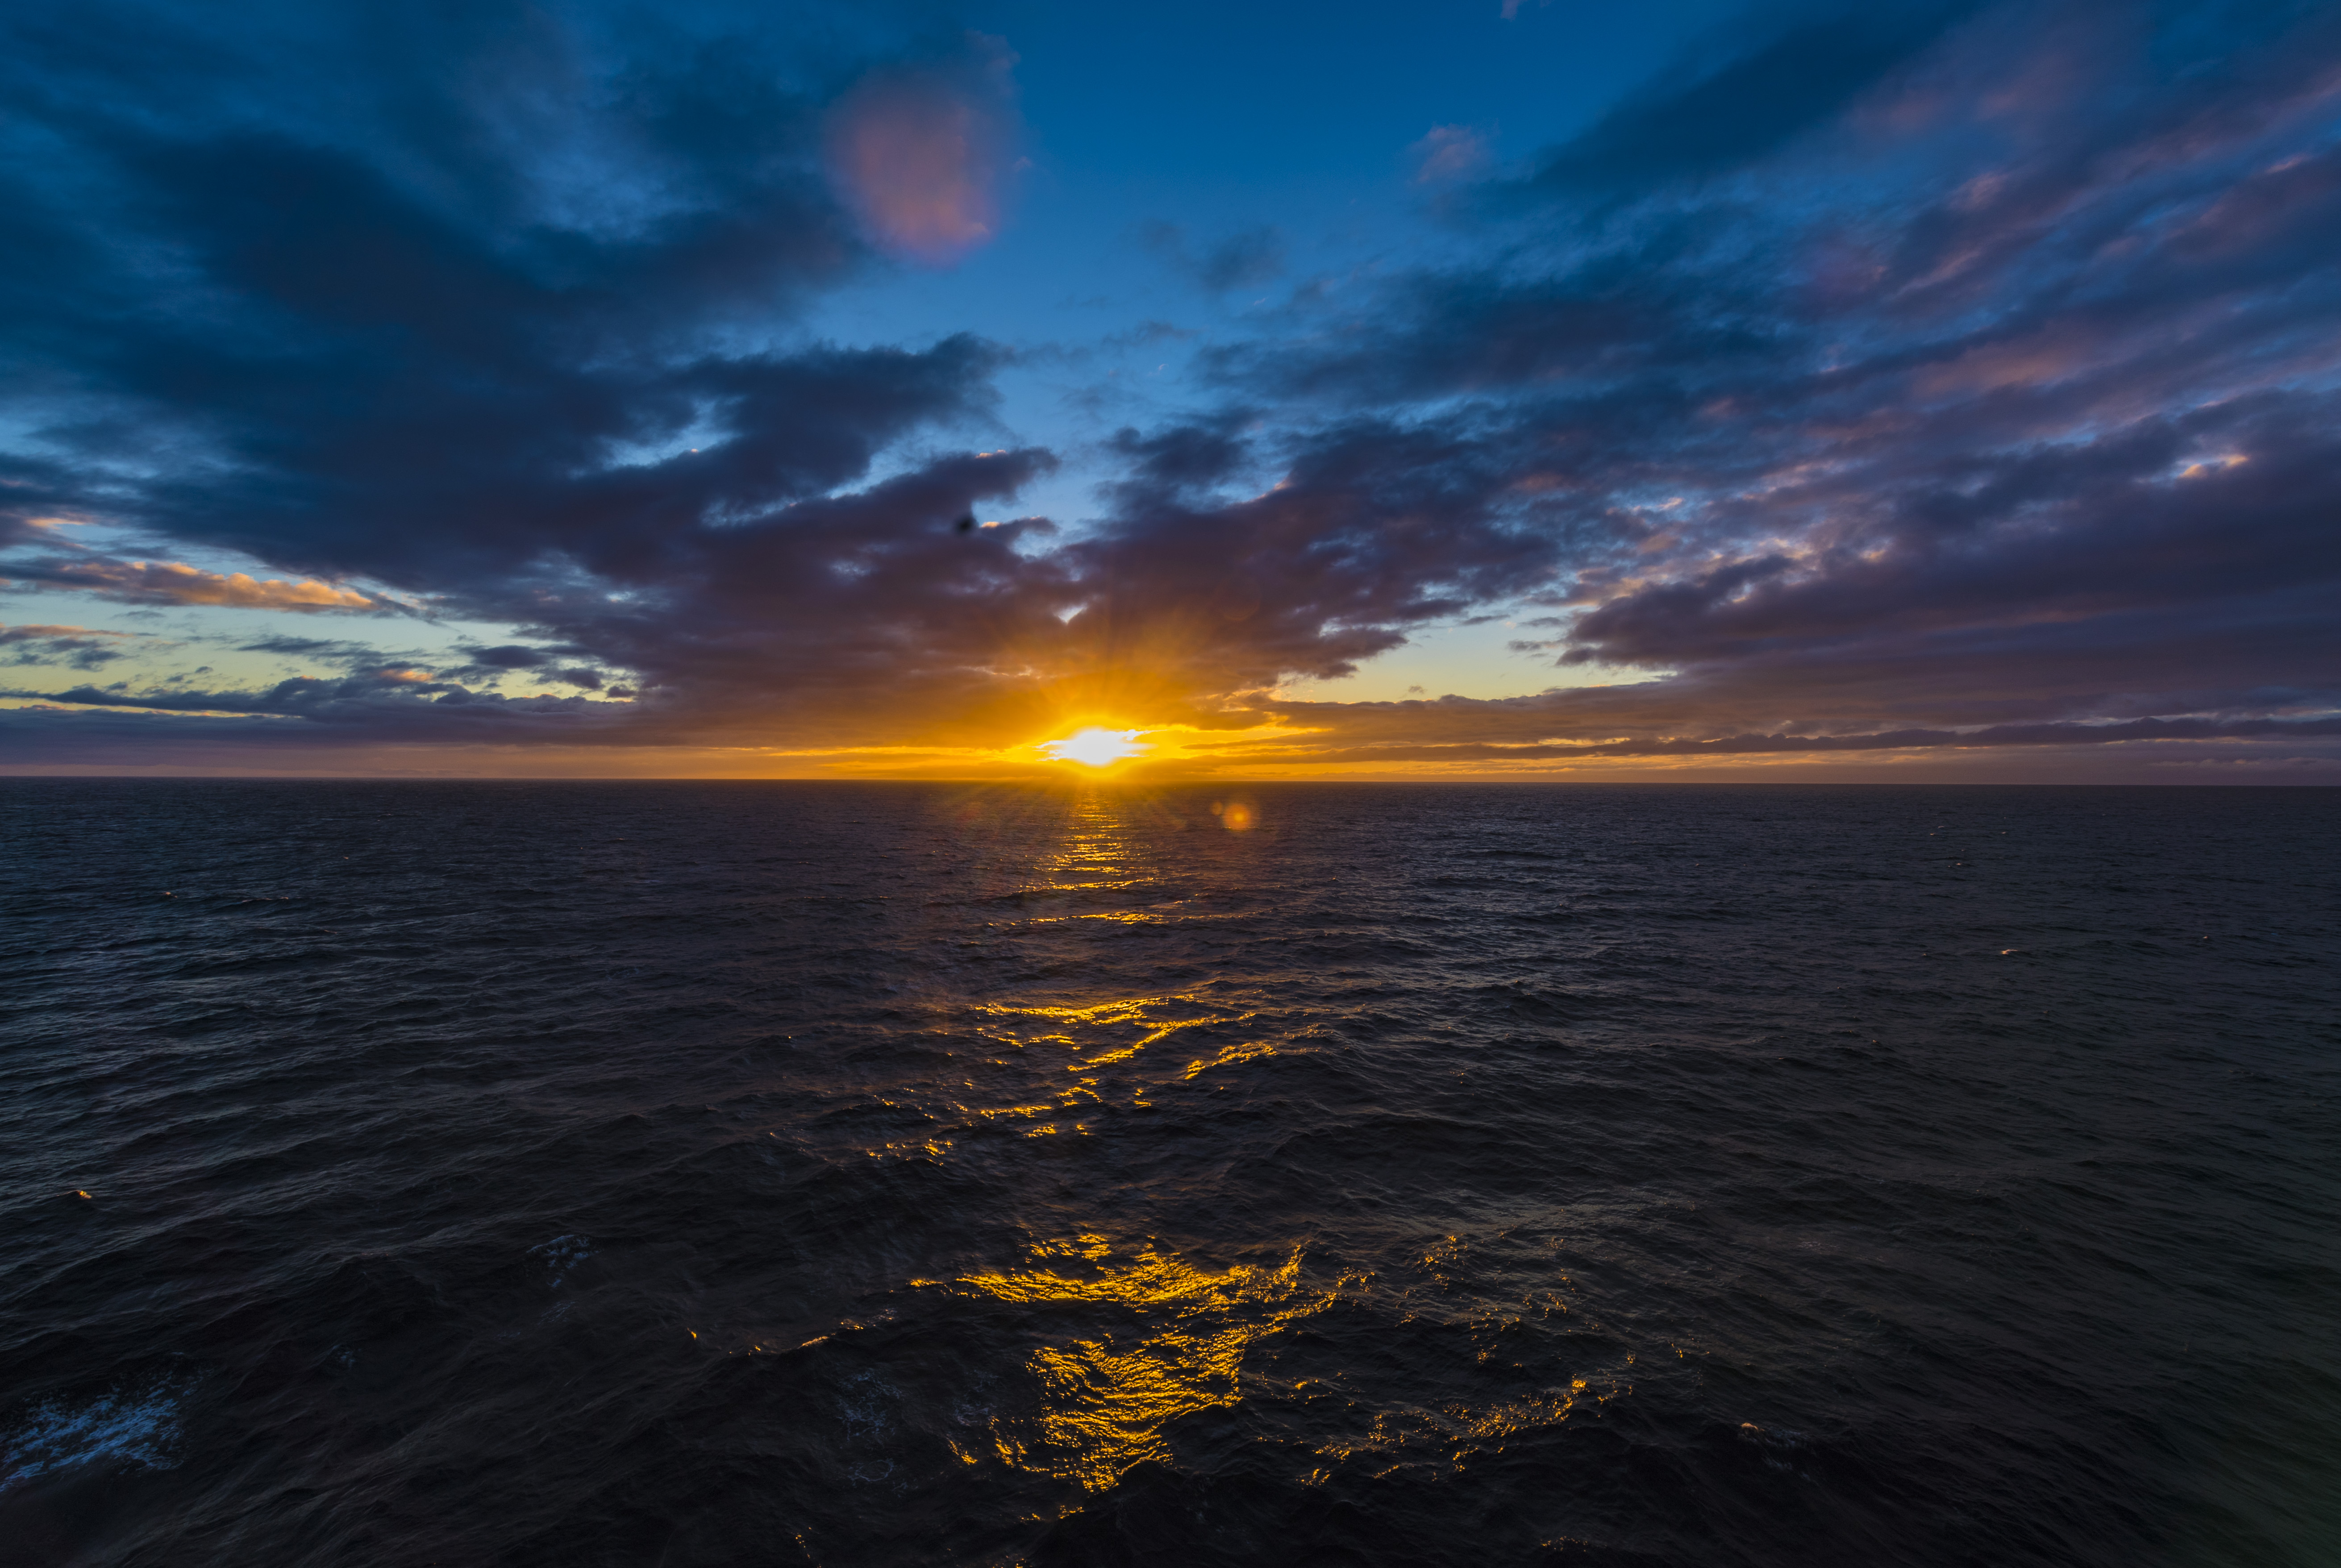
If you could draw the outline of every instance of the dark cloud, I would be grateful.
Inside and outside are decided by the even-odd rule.
[[[63,625],[0,626],[0,658],[8,663],[23,666],[56,665],[91,671],[125,657],[125,644],[138,635]]]
[[[1749,166],[1801,134],[1830,123],[1858,96],[1908,64],[1975,5],[1936,2],[1832,9],[1795,18],[1719,58],[1693,56],[1649,84],[1568,143],[1544,155],[1530,180],[1532,186],[1547,193],[1642,194],[1656,186]]]
[[[1144,436],[1134,426],[1121,429],[1110,442],[1112,451],[1127,464],[1129,477],[1115,491],[1136,498],[1155,493],[1170,494],[1213,486],[1231,478],[1247,462],[1250,449],[1239,432],[1244,417],[1238,412],[1204,424],[1178,425]]]
[[[219,714],[308,721],[328,740],[436,742],[514,739],[531,734],[550,738],[613,724],[623,707],[580,697],[507,698],[434,679],[426,671],[393,665],[331,678],[294,677],[259,690],[189,689],[183,684],[78,686],[54,692],[0,689],[0,698],[158,713]]]
[[[1504,501],[1509,474],[1438,432],[1383,419],[1353,419],[1314,432],[1280,452],[1282,477],[1264,492],[1239,501],[1196,505],[1183,501],[1184,482],[1135,481],[1120,491],[1123,509],[1095,535],[1066,548],[1085,607],[1072,625],[1104,640],[1098,657],[1131,657],[1109,651],[1129,644],[1158,669],[1176,664],[1200,692],[1264,688],[1289,671],[1336,679],[1402,640],[1404,627],[1460,611],[1475,602],[1549,582],[1562,559],[1564,534],[1534,527]],[[1237,454],[1215,444],[1212,432],[1186,428],[1124,444],[1145,475],[1153,464],[1216,473]]]
[[[49,450],[71,454],[29,504],[130,521],[333,580],[360,571],[429,592],[565,560],[591,571],[639,569],[674,532],[729,523],[854,480],[882,447],[921,424],[981,412],[992,351],[965,337],[923,351],[757,347],[806,295],[859,265],[861,245],[816,164],[820,96],[791,87],[754,38],[713,37],[664,63],[650,44],[598,63],[584,33],[521,7],[345,8],[304,32],[317,51],[380,45],[384,65],[350,70],[355,107],[313,95],[267,27],[241,28],[242,48],[211,39],[170,69],[137,43],[137,18],[89,16],[73,29],[27,30],[14,55],[15,145],[52,150],[18,164],[14,200],[29,238],[0,300],[17,384]],[[512,94],[524,87],[547,98],[523,110]]]
[[[2019,637],[2037,650],[2151,641],[2223,616],[2251,635],[2237,649],[2273,635],[2290,643],[2296,674],[2326,681],[2341,677],[2341,643],[2327,608],[2341,574],[2335,498],[2341,495],[2341,440],[2334,439],[2335,400],[2262,395],[2257,412],[2230,404],[2174,422],[2143,421],[2114,437],[1962,463],[1958,484],[1917,489],[1889,503],[1872,523],[1795,554],[1745,555],[1711,571],[1616,592],[1573,624],[1569,661],[1668,667],[1705,666],[1804,653],[1842,658],[1923,638],[1956,660],[1963,645],[2002,644]],[[2180,665],[2142,645],[2130,649],[2131,670],[2161,688],[2200,664]]]

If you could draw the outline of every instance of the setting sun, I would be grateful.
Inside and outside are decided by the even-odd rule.
[[[1069,737],[1043,743],[1041,749],[1060,759],[1074,761],[1094,768],[1101,768],[1150,749],[1137,739],[1140,731],[1110,729],[1092,726]]]

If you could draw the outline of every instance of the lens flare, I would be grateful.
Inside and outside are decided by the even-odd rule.
[[[1136,739],[1141,731],[1111,729],[1091,726],[1071,736],[1044,743],[1040,749],[1056,759],[1077,762],[1099,769],[1141,753],[1150,749]]]

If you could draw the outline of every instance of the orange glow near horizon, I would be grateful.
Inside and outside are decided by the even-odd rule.
[[[1143,732],[1132,729],[1112,729],[1095,726],[1083,729],[1068,737],[1043,743],[1039,749],[1057,759],[1076,762],[1093,769],[1101,769],[1152,749],[1137,739]]]

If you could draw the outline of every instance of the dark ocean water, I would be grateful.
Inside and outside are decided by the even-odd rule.
[[[2341,1561],[2341,791],[1369,786],[1142,790],[898,786],[14,781],[0,789],[0,1563],[142,1564],[2238,1564]]]

